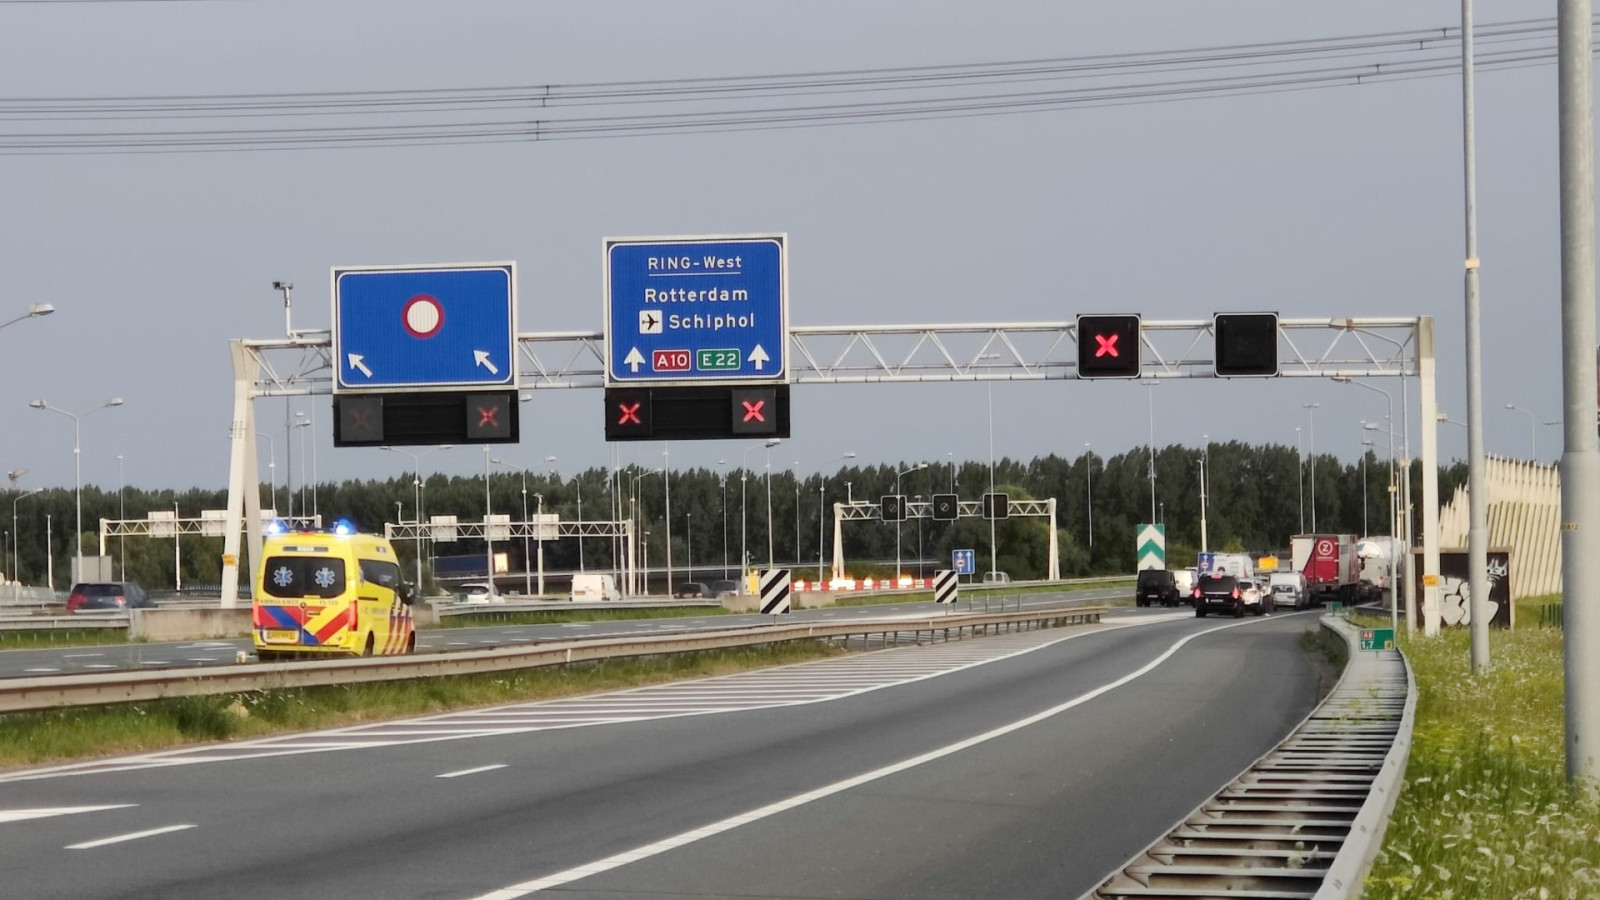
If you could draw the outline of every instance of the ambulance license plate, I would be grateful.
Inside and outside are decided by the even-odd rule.
[[[265,632],[265,639],[267,643],[282,644],[295,644],[299,643],[299,630],[284,630],[270,629]]]

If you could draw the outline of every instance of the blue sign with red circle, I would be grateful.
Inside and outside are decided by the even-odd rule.
[[[516,315],[514,262],[467,265],[335,268],[332,273],[334,391],[415,390],[516,385]]]

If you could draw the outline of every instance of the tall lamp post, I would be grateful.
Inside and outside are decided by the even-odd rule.
[[[1092,550],[1094,536],[1092,514],[1092,476],[1094,457],[1090,443],[1085,441],[1086,455],[1086,472],[1087,486],[1086,507],[1088,546]]]
[[[74,579],[83,577],[81,544],[82,526],[81,503],[81,418],[104,409],[123,405],[124,401],[121,397],[113,397],[98,407],[80,414],[75,414],[50,405],[42,399],[29,402],[32,408],[54,412],[71,418],[74,423],[74,441],[76,528],[74,539],[76,570],[73,574]]]
[[[1514,404],[1509,403],[1504,406],[1508,410],[1514,411],[1528,415],[1530,420],[1530,461],[1537,462],[1536,441],[1536,428],[1539,417],[1532,411]]]
[[[119,478],[118,498],[119,506],[118,520],[125,520],[124,489],[125,480],[124,473],[124,454],[116,454],[115,458],[118,462]],[[125,536],[119,536],[119,576],[126,580],[125,563]]]
[[[56,310],[51,303],[35,303],[30,305],[28,312],[16,317],[0,323],[0,329],[27,319],[48,316]]]
[[[744,594],[748,572],[749,558],[747,547],[747,489],[746,485],[748,473],[746,461],[749,454],[752,450],[766,448],[769,452],[770,458],[770,448],[780,442],[778,438],[770,438],[762,445],[754,445],[747,447],[742,451],[740,468],[741,474],[741,565],[740,594]]]
[[[1295,426],[1296,442],[1297,474],[1297,487],[1299,514],[1299,533],[1305,534],[1304,493],[1304,459],[1301,439],[1302,433],[1300,426]]]
[[[663,470],[658,467],[631,475],[629,493],[632,510],[630,514],[635,522],[634,533],[638,535],[642,545],[641,560],[643,564],[642,584],[636,587],[636,593],[648,594],[647,538],[649,533],[642,529],[642,511],[638,502],[639,484],[643,479],[652,475],[662,474]]]
[[[1209,448],[1209,434],[1203,434],[1204,447],[1202,458],[1200,462],[1200,550],[1204,552],[1208,551],[1207,518],[1207,491]]]
[[[901,521],[896,521],[896,564],[894,578],[894,585],[897,589],[900,585],[902,563],[901,548]],[[903,497],[901,489],[901,478],[905,474],[927,468],[928,464],[923,462],[896,473],[896,497]],[[902,501],[901,506],[903,512],[906,508],[906,504]]]
[[[379,449],[402,454],[412,459],[414,466],[414,516],[417,530],[415,539],[416,551],[416,585],[418,590],[422,590],[422,578],[423,534],[422,530],[423,514],[421,499],[423,483],[420,477],[420,457],[436,451],[450,449],[454,445],[446,444],[416,452],[409,451],[386,445],[380,447]]]
[[[1390,463],[1390,484],[1391,500],[1390,537],[1399,537],[1396,531],[1397,519],[1397,509],[1399,504],[1398,477],[1398,468],[1395,453],[1393,407],[1392,396],[1387,390],[1343,376],[1335,376],[1332,380],[1341,383],[1354,385],[1384,395],[1387,405],[1386,422]],[[1363,430],[1375,430],[1368,427],[1368,423],[1362,422]],[[1365,498],[1364,500],[1364,524],[1365,522]],[[1365,451],[1362,454],[1364,464]]]
[[[1151,508],[1151,523],[1157,522],[1156,474],[1154,462],[1154,387],[1158,386],[1159,382],[1152,380],[1141,381],[1148,389],[1149,427],[1148,462],[1148,477],[1150,486]]]
[[[1308,438],[1311,515],[1310,519],[1312,533],[1316,531],[1315,455],[1314,434],[1314,412],[1321,404],[1313,402],[1303,403],[1302,407],[1308,411]]]
[[[818,585],[825,584],[824,566],[825,538],[826,486],[828,477],[826,471],[820,471],[819,476],[819,543],[818,554],[819,564]],[[857,455],[855,451],[850,451],[843,454],[832,462],[854,459]]]
[[[257,432],[257,437],[266,440],[269,446],[269,503],[267,508],[276,509],[275,445],[272,436],[262,432]]]
[[[722,528],[723,568],[723,579],[728,580],[728,538],[727,515],[727,481],[728,473],[726,469],[722,469],[720,473]],[[719,467],[727,465],[727,459],[719,459],[717,463]]]
[[[44,488],[35,488],[18,495],[13,501],[13,510],[12,529],[11,533],[13,546],[12,563],[12,576],[14,585],[20,586],[20,575],[18,518],[17,507],[22,500],[42,492]],[[19,595],[19,586],[13,590],[13,600]]]

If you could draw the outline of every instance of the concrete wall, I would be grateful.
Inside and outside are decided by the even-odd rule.
[[[795,608],[807,609],[834,606],[836,593],[828,592],[791,592],[791,605]],[[723,606],[730,611],[740,613],[753,613],[759,611],[759,600],[755,595],[725,597],[722,601]]]
[[[131,609],[129,636],[131,640],[168,641],[248,637],[251,631],[251,611],[249,607],[233,609],[207,608],[195,609]]]

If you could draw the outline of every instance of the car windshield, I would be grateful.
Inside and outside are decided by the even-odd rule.
[[[711,586],[714,591],[737,591],[737,582],[730,580],[721,580],[713,582]]]
[[[1201,577],[1199,585],[1202,591],[1230,592],[1239,586],[1236,580],[1231,576],[1208,576]]]
[[[1139,573],[1137,583],[1139,587],[1151,587],[1164,585],[1170,578],[1170,574],[1163,570],[1144,570]]]

